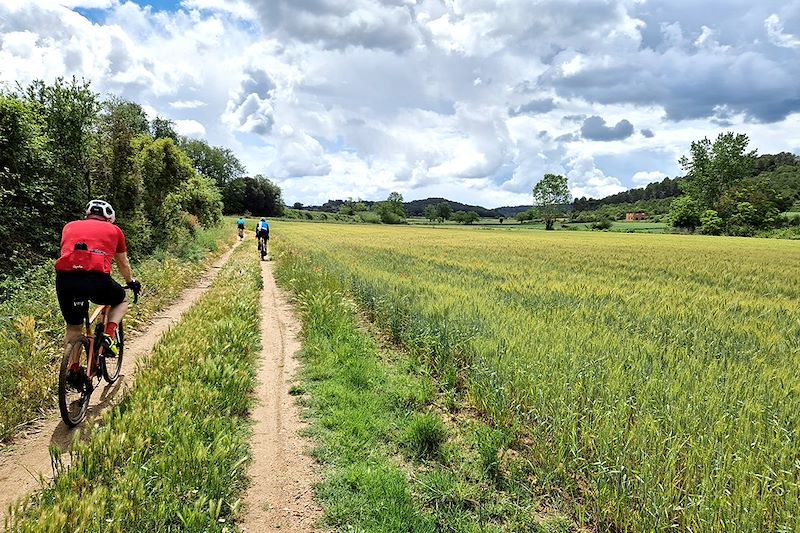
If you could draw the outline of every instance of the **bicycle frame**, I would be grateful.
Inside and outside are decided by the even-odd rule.
[[[88,378],[91,379],[95,372],[95,367],[96,359],[100,354],[99,350],[95,352],[95,343],[96,337],[94,333],[91,329],[92,324],[102,315],[102,323],[104,330],[108,321],[108,312],[110,307],[106,305],[101,305],[96,308],[91,315],[87,314],[85,320],[85,336],[88,341],[88,358],[86,372]]]

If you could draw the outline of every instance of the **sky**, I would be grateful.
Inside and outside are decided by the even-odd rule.
[[[254,0],[0,0],[0,82],[10,85],[73,75],[90,80],[95,91],[136,101],[150,114],[173,120],[179,133],[232,149],[252,175],[261,173],[281,185],[286,203],[318,204],[336,198],[384,199],[393,190],[409,200],[438,196],[488,207],[531,203],[531,188],[546,172],[566,175],[572,196],[600,197],[682,173],[678,161],[692,141],[730,131],[746,133],[759,153],[800,152],[800,0]]]

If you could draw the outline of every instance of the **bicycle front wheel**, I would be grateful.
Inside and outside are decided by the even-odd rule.
[[[79,424],[85,419],[89,400],[91,394],[88,380],[85,373],[88,362],[88,343],[83,339],[66,344],[60,367],[58,387],[58,399],[60,412],[62,419],[67,426],[73,427]],[[76,375],[69,375],[70,364],[74,354],[81,368]]]
[[[118,357],[106,350],[103,350],[103,355],[101,358],[101,368],[104,379],[109,383],[115,382],[118,378],[121,370],[124,350],[124,333],[123,324],[121,321],[117,328]]]

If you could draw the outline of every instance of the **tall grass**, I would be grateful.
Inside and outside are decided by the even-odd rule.
[[[343,531],[398,532],[470,531],[475,532],[527,531],[532,533],[566,531],[570,524],[562,516],[541,512],[541,502],[516,480],[527,478],[523,463],[507,460],[514,455],[507,449],[509,442],[478,420],[446,424],[435,398],[433,380],[404,354],[382,352],[380,346],[363,326],[353,302],[341,292],[341,281],[323,273],[307,258],[278,243],[278,280],[294,292],[303,324],[303,384],[289,390],[302,396],[312,422],[311,431],[317,446],[313,452],[324,467],[323,480],[315,491],[324,508],[326,524]]]
[[[54,405],[57,371],[63,341],[64,323],[59,310],[54,287],[54,272],[51,262],[31,271],[22,279],[10,281],[3,293],[4,297],[0,304],[0,409],[0,442],[12,436],[20,426],[40,416]],[[185,288],[193,283],[211,260],[232,244],[235,234],[233,230],[221,226],[199,231],[194,240],[182,244],[173,252],[160,252],[133,265],[133,272],[143,284],[145,293],[138,304],[130,308],[125,320],[128,334],[140,327],[157,311],[165,306]]]
[[[258,265],[243,247],[239,249],[203,298],[163,340],[139,371],[135,387],[116,408],[105,414],[100,428],[95,430],[87,442],[74,445],[72,466],[39,495],[35,506],[17,510],[7,525],[11,531],[111,531],[231,531],[248,458],[248,413],[254,381],[254,362],[259,343],[258,312],[261,273]]]
[[[577,521],[606,530],[647,531],[800,531],[800,358],[800,249],[792,242],[662,235],[652,236],[593,233],[498,232],[452,229],[348,227],[275,223],[275,235],[299,248],[317,268],[345,282],[361,306],[392,339],[415,352],[452,392],[465,397],[497,427],[509,430],[536,471],[530,476],[531,489],[569,506]]]

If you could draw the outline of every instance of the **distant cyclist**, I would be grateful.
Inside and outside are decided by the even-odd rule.
[[[82,325],[87,309],[83,306],[76,305],[76,301],[93,302],[99,305],[111,305],[103,340],[104,346],[114,354],[118,355],[116,334],[118,325],[128,310],[125,289],[111,277],[112,261],[116,262],[119,272],[134,292],[138,292],[141,287],[140,283],[134,279],[128,259],[125,237],[121,229],[114,224],[115,212],[110,204],[101,200],[92,200],[86,205],[85,219],[70,222],[63,227],[61,241],[60,256],[55,264],[56,276],[55,285],[60,308],[66,323],[65,343],[81,337]],[[79,364],[77,357],[71,363],[70,374],[79,375]]]
[[[245,226],[245,220],[241,217],[239,217],[237,221],[238,234],[241,241],[243,239]]]
[[[267,256],[268,252],[269,230],[269,225],[263,216],[262,216],[256,226],[256,234],[258,247],[263,259]]]
[[[269,225],[263,216],[261,217],[256,227],[256,234],[258,238],[263,238],[268,241],[269,239]]]

